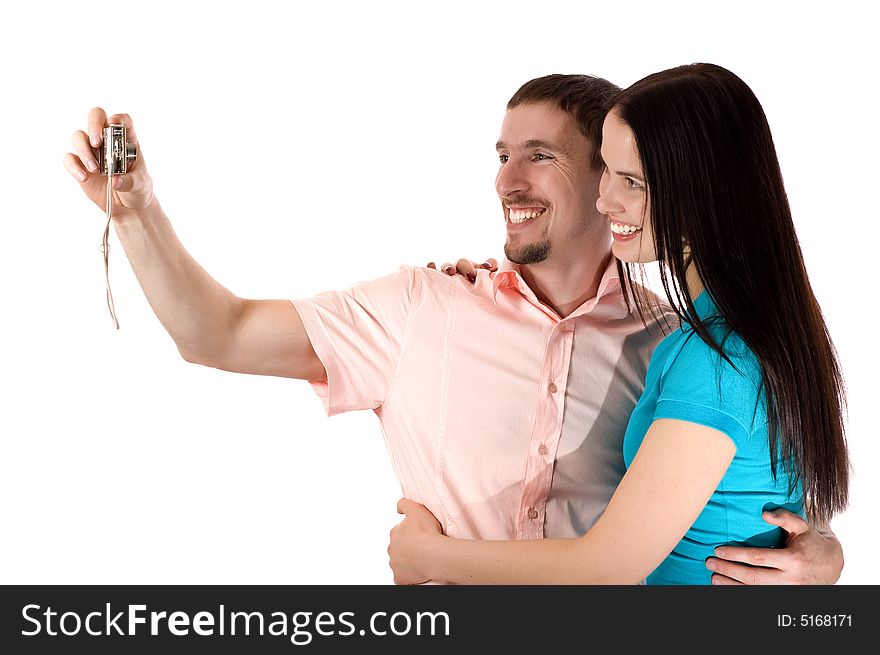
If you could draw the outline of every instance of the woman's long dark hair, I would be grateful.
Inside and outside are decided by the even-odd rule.
[[[710,346],[723,355],[722,348],[695,313],[686,282],[686,269],[691,262],[730,328],[744,340],[760,361],[768,413],[770,458],[774,477],[779,456],[793,487],[802,482],[808,517],[822,526],[847,505],[849,468],[843,418],[845,391],[838,359],[806,272],[767,119],[757,98],[744,82],[728,70],[712,64],[692,64],[650,75],[621,92],[611,109],[633,131],[650,199],[650,215],[663,286],[676,312]],[[633,269],[627,266],[627,286],[632,289]]]

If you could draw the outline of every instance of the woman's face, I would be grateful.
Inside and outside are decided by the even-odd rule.
[[[599,187],[599,197],[596,203],[597,210],[608,217],[613,238],[612,251],[617,258],[625,262],[644,263],[656,261],[657,257],[650,218],[650,206],[649,197],[634,137],[630,129],[613,109],[604,120],[601,154],[605,164]]]

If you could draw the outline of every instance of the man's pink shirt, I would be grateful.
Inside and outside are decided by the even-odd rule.
[[[646,329],[639,314],[627,310],[613,258],[600,282],[597,295],[564,319],[539,301],[520,276],[517,266],[506,261],[496,274],[480,270],[475,284],[431,269],[404,267],[391,275],[341,291],[329,291],[313,298],[292,301],[327,372],[326,382],[311,382],[329,415],[345,411],[371,409],[378,415],[403,495],[424,504],[437,517],[448,535],[461,538],[510,539],[580,536],[590,528],[603,511],[625,471],[621,446],[628,419],[643,389],[648,358],[663,335],[659,328]]]

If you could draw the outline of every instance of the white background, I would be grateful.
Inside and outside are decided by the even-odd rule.
[[[3,158],[2,163],[2,411],[0,415],[0,583],[391,583],[385,550],[399,493],[375,416],[363,413],[327,419],[306,382],[229,374],[184,363],[147,305],[118,246],[111,252],[111,280],[122,330],[114,330],[105,305],[100,241],[104,218],[60,165],[71,135],[94,105],[133,114],[158,195],[184,243],[209,272],[238,295],[261,298],[301,297],[391,272],[400,264],[500,255],[504,229],[493,188],[497,160],[493,150],[507,98],[529,78],[553,72],[599,74],[623,86],[659,69],[696,61],[716,62],[738,73],[760,97],[772,126],[809,273],[840,353],[850,393],[849,438],[854,467],[851,507],[832,524],[846,549],[843,583],[880,583],[871,557],[877,546],[877,433],[874,420],[877,359],[874,326],[877,219],[876,34],[860,3],[752,2],[473,2],[439,4],[375,2],[250,2],[57,3],[6,3],[1,20]]]

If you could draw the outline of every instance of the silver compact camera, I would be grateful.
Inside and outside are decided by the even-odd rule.
[[[122,175],[127,173],[129,165],[137,158],[137,144],[127,143],[127,131],[125,126],[121,124],[111,124],[103,129],[103,145],[98,151],[98,158],[99,168],[102,175]]]

